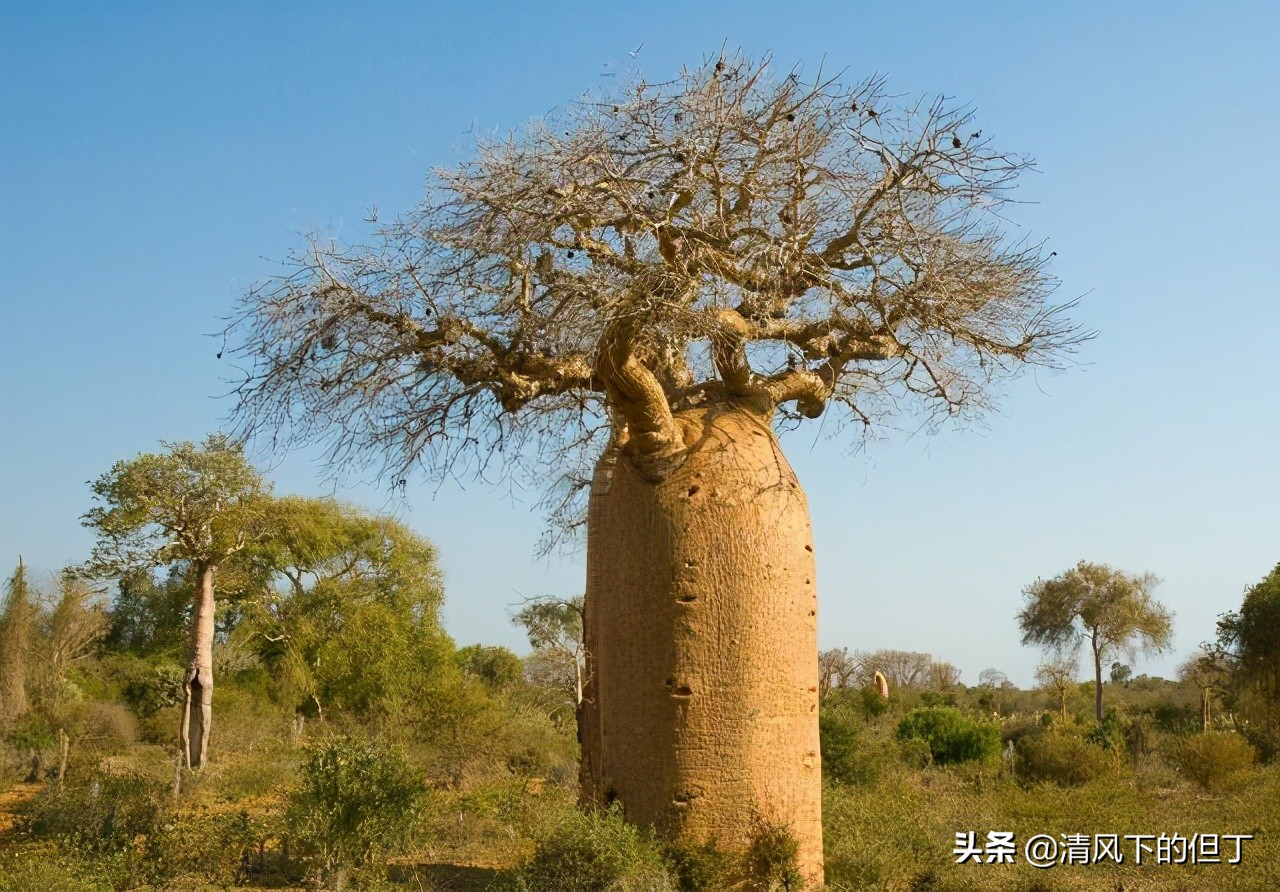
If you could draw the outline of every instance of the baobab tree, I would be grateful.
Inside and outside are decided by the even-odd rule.
[[[991,406],[994,383],[1027,364],[1055,364],[1085,337],[1049,299],[1054,286],[1041,246],[1009,239],[999,215],[1028,159],[996,149],[965,110],[942,99],[895,105],[878,79],[845,86],[839,77],[774,74],[768,61],[720,55],[664,84],[635,79],[615,93],[586,97],[504,138],[478,141],[473,160],[432,174],[423,202],[359,246],[314,237],[278,275],[252,288],[229,328],[245,373],[238,413],[248,431],[272,430],[274,443],[327,442],[336,461],[363,454],[399,485],[416,466],[435,477],[502,470],[548,480],[552,526],[565,531],[587,525],[586,684],[583,705],[583,792],[586,803],[622,802],[627,819],[673,836],[745,849],[755,827],[789,827],[806,877],[821,878],[815,572],[807,502],[774,434],[825,414],[827,431],[870,426],[911,404],[933,419],[961,418]]]
[[[201,769],[207,758],[212,721],[213,651],[215,624],[215,578],[220,567],[258,534],[265,486],[256,470],[246,460],[241,447],[223,435],[213,434],[199,445],[188,442],[166,445],[166,452],[145,454],[117,463],[91,486],[98,505],[85,514],[82,522],[99,534],[87,571],[98,575],[121,576],[145,567],[185,565],[193,577],[194,587],[180,735],[182,758],[187,767]]]

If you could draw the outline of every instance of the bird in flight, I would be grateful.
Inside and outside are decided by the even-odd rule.
[[[629,55],[632,59],[636,58],[642,49],[644,45],[643,41],[633,51],[629,51]]]

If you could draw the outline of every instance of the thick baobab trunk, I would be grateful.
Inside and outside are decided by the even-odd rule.
[[[212,656],[215,622],[214,567],[205,566],[198,569],[191,624],[189,656],[184,683],[184,701],[180,734],[183,756],[188,768],[200,769],[207,759],[212,716],[213,670]]]
[[[743,852],[763,830],[786,828],[799,842],[799,866],[809,884],[822,882],[821,779],[819,751],[815,568],[807,501],[764,416],[742,408],[717,407],[686,412],[676,416],[687,451],[683,463],[656,482],[635,468],[624,447],[610,449],[596,470],[589,507],[586,610],[587,680],[582,711],[584,801],[595,804],[621,803],[627,820],[691,842],[714,840],[722,848]]]

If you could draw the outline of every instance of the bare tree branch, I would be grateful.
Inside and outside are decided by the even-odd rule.
[[[627,444],[636,458],[675,460],[683,449],[674,417],[683,407],[712,400],[772,405],[780,418],[820,416],[830,404],[865,425],[915,405],[949,418],[990,409],[996,382],[1028,364],[1057,365],[1087,338],[1049,298],[1055,287],[1040,246],[1008,239],[1001,214],[1030,159],[998,150],[976,128],[971,111],[941,98],[900,106],[888,99],[878,78],[847,86],[823,75],[806,85],[796,72],[777,78],[768,61],[721,55],[665,84],[635,80],[614,94],[588,96],[504,139],[478,141],[472,161],[433,173],[425,200],[367,244],[347,247],[316,237],[280,274],[250,291],[229,327],[247,372],[237,388],[240,421],[247,431],[270,431],[278,442],[327,441],[333,462],[377,455],[397,477],[419,462],[434,477],[483,473],[492,457],[544,481],[549,467],[572,469],[553,489],[557,506],[609,436]]]

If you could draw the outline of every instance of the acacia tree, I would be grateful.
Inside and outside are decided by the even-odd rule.
[[[1152,574],[1128,574],[1105,565],[1083,562],[1053,579],[1036,581],[1024,590],[1025,607],[1016,615],[1022,632],[1022,643],[1070,651],[1088,643],[1095,672],[1095,714],[1098,722],[1103,719],[1102,669],[1104,661],[1121,652],[1132,658],[1136,651],[1158,652],[1167,648],[1172,640],[1172,612],[1153,598],[1151,591],[1159,580]]]
[[[212,434],[200,446],[189,442],[167,444],[165,453],[148,453],[117,463],[91,486],[98,505],[84,515],[83,524],[96,530],[99,536],[87,568],[97,575],[121,576],[144,567],[185,564],[195,579],[180,735],[183,758],[189,768],[201,768],[206,761],[212,722],[213,648],[215,625],[215,575],[226,560],[244,548],[258,534],[261,500],[265,487],[260,476],[245,459],[242,448],[224,435]]]
[[[433,173],[425,200],[362,246],[315,238],[276,276],[251,290],[230,329],[248,373],[239,387],[240,416],[250,431],[269,429],[280,442],[326,441],[335,459],[375,456],[398,484],[418,464],[435,477],[503,469],[547,479],[554,528],[587,527],[586,642],[589,666],[583,704],[584,799],[598,804],[621,799],[628,819],[674,835],[746,847],[753,826],[789,826],[799,841],[801,867],[811,880],[821,876],[814,560],[806,500],[774,433],[833,409],[827,428],[868,426],[912,402],[934,418],[959,417],[991,405],[992,383],[1028,363],[1052,364],[1083,337],[1047,299],[1053,287],[1041,247],[1007,239],[998,214],[1029,159],[999,150],[975,128],[970,112],[941,99],[896,106],[876,79],[848,86],[829,76],[774,75],[768,63],[722,54],[664,84],[633,80],[614,94],[587,97],[506,138],[480,141],[470,162]]]
[[[241,627],[286,694],[310,705],[321,720],[331,705],[362,717],[402,710],[407,703],[422,700],[432,672],[445,662],[453,647],[437,621],[444,591],[433,545],[394,519],[372,515],[330,499],[288,497],[269,500],[262,506],[262,535],[239,559],[263,590]]]

